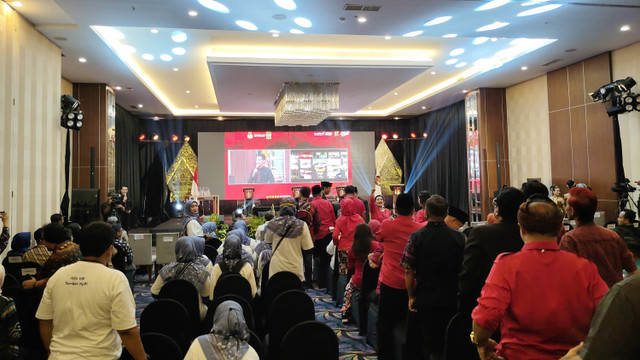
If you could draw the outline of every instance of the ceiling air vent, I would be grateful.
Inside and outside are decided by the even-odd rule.
[[[559,62],[563,61],[563,59],[555,59],[542,65],[543,66],[548,66],[556,63]]]
[[[381,8],[381,6],[369,5],[349,4],[344,5],[344,10],[351,11],[379,11]]]
[[[138,106],[134,105],[130,105],[130,108],[133,109],[137,110],[138,108]]]

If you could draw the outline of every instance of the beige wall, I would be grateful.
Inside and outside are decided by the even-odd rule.
[[[547,88],[547,79],[545,75],[508,88],[506,92],[506,98],[510,168],[510,180],[512,186],[518,187],[529,178],[541,178],[542,182],[548,186],[551,186],[551,168],[548,107]]]
[[[26,20],[2,3],[0,9],[0,127],[2,131],[0,137],[0,156],[2,169],[0,173],[0,209],[10,212],[10,226],[12,234],[24,231],[33,231],[49,220],[49,215],[59,211],[59,206],[64,190],[64,161],[65,131],[59,124],[61,80],[61,50],[35,30]]]
[[[622,145],[623,149],[623,161],[626,177],[633,181],[640,180],[640,112],[636,111],[619,115],[619,119]],[[640,42],[632,45],[612,52],[612,72],[614,80],[623,79],[629,76],[633,77],[636,81],[640,82]],[[640,86],[636,85],[632,90],[636,94],[640,94]],[[637,200],[637,193],[633,193],[633,197]],[[590,92],[596,89],[588,89]]]
[[[63,78],[61,78],[61,95],[66,95],[66,94],[74,96],[73,95],[73,84],[67,80]]]

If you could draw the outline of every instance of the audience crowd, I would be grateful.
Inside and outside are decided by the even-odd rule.
[[[199,321],[210,326],[203,330],[183,329],[195,339],[183,349],[184,359],[258,359],[260,350],[250,345],[255,313],[247,314],[247,305],[269,308],[263,300],[269,279],[280,272],[290,272],[303,289],[323,289],[333,295],[344,321],[363,325],[361,304],[373,306],[376,351],[379,359],[554,359],[571,360],[640,358],[640,343],[635,341],[640,325],[640,276],[640,235],[634,210],[622,209],[613,230],[594,224],[598,201],[594,193],[586,186],[572,186],[565,198],[554,184],[551,195],[543,183],[533,180],[518,188],[506,186],[495,193],[487,224],[468,224],[469,216],[436,194],[421,190],[416,202],[408,193],[396,196],[393,206],[386,207],[387,198],[372,189],[366,206],[353,185],[345,186],[343,198],[329,196],[332,183],[301,187],[299,198],[282,198],[277,213],[269,212],[251,236],[243,215],[235,216],[231,230],[218,240],[215,223],[205,221],[197,200],[188,200],[184,207],[182,232],[175,245],[175,261],[161,267],[150,291],[154,298],[162,298],[178,280],[197,291]],[[108,222],[94,222],[81,229],[77,224],[65,224],[61,214],[51,215],[50,222],[33,233],[23,232],[10,237],[8,213],[2,212],[1,253],[12,243],[0,270],[0,302],[0,359],[71,359],[76,358],[119,359],[124,349],[133,360],[148,359],[136,321],[134,297],[135,255],[118,217],[108,217]],[[251,289],[248,299],[216,301],[215,288],[231,275]],[[378,286],[364,288],[364,274],[376,274]],[[23,311],[32,311],[39,324],[31,323]],[[24,299],[36,299],[29,309]]]

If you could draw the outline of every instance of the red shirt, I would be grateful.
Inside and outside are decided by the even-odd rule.
[[[599,274],[606,283],[610,287],[623,279],[622,270],[629,272],[634,272],[637,268],[631,253],[622,239],[616,232],[594,224],[579,226],[575,229],[568,232],[562,237],[560,244],[560,248],[578,255],[587,259],[596,264]]]
[[[319,196],[311,198],[311,203],[315,206],[316,212],[314,218],[314,226],[315,230],[314,235],[314,241],[319,240],[323,238],[330,232],[329,227],[335,226],[335,219],[336,221],[335,213],[333,209],[333,205],[327,200]]]
[[[385,208],[382,212],[376,205],[375,202],[375,198],[374,196],[370,196],[369,204],[369,208],[370,216],[371,220],[376,220],[380,222],[381,223],[385,220],[389,218],[391,215],[391,211]]]
[[[414,222],[410,216],[405,216],[399,215],[397,218],[385,220],[381,225],[377,236],[377,240],[384,244],[384,250],[379,278],[379,281],[390,287],[397,289],[406,289],[405,280],[405,270],[400,264],[409,235],[422,227],[422,225]]]
[[[353,241],[355,230],[358,224],[364,222],[364,220],[359,213],[356,213],[358,207],[357,204],[362,202],[357,199],[353,198],[346,198],[341,201],[341,216],[335,221],[335,228],[332,236],[334,243],[339,251],[350,251]]]
[[[560,250],[555,242],[528,242],[518,253],[503,253],[496,259],[478,300],[478,306],[472,311],[472,318],[478,325],[492,332],[500,325],[502,337],[498,348],[498,355],[510,360],[547,360],[556,360],[585,338],[589,330],[590,323],[599,302],[608,289],[598,274],[596,266],[587,260],[570,253]]]
[[[361,288],[362,284],[362,277],[364,261],[358,259],[354,256],[352,251],[349,251],[347,261],[347,266],[349,270],[355,271],[351,278],[351,282],[358,288]],[[370,247],[369,254],[375,251],[379,244],[377,241],[372,241]]]
[[[426,221],[426,219],[424,217],[424,211],[425,210],[421,209],[415,214],[414,218],[414,222],[419,223],[425,223]]]
[[[355,203],[356,208],[355,210],[357,214],[364,218],[364,217],[366,213],[364,203],[362,200],[354,196],[345,196],[340,202],[341,208],[342,210],[342,202],[346,199],[351,199],[356,200]]]

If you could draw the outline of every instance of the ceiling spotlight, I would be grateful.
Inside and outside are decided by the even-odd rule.
[[[151,33],[156,34],[159,32],[158,29],[153,28],[153,29],[150,30]]]
[[[364,23],[368,20],[364,17],[356,17],[357,21],[360,23]]]
[[[484,43],[488,41],[489,39],[489,37],[476,37],[472,42],[473,45],[479,45]]]
[[[297,17],[299,18],[295,18],[294,21],[298,26],[305,28],[310,28],[312,25],[311,21],[307,19],[302,17]]]
[[[455,38],[459,35],[458,34],[452,33],[451,34],[447,34],[442,36],[444,38]]]
[[[154,56],[150,54],[146,53],[147,54],[143,54],[142,57],[143,59],[148,61],[152,61],[154,60]]]
[[[196,11],[192,10],[188,12],[188,15],[192,17],[194,17],[198,15],[198,13]]]
[[[466,93],[469,91],[465,89],[464,90],[463,88],[462,93]]]
[[[143,108],[143,104],[138,104],[138,108]]]
[[[381,136],[382,139],[384,140],[388,139],[388,135],[385,133],[384,132]]]
[[[244,20],[238,20],[234,23],[238,26],[246,30],[253,31],[259,30],[258,29],[258,27],[254,24],[248,21]]]
[[[184,136],[184,141],[186,142],[190,141],[190,137],[187,135]]]
[[[298,29],[292,28],[294,29],[290,29],[290,33],[295,34],[304,34],[304,32]]]
[[[425,131],[423,134],[424,139],[425,138],[429,137],[428,136],[428,135]]]
[[[172,49],[172,53],[174,53],[176,55],[183,55],[187,52],[186,51],[184,48],[180,47],[177,47]]]
[[[120,86],[115,86],[115,90],[122,90],[122,87]]]
[[[291,11],[296,9],[296,3],[292,0],[274,0],[275,3],[280,7],[286,10],[290,10]]]
[[[181,31],[173,31],[171,35],[171,39],[175,42],[183,42],[187,40],[187,35],[185,32]]]
[[[392,135],[393,139],[398,139],[398,134],[395,133]]]
[[[219,13],[221,13],[226,14],[230,12],[228,8],[224,5],[216,1],[212,0],[198,0],[199,3],[203,6]]]
[[[411,132],[410,135],[411,138],[416,138],[416,136],[417,136],[415,132]]]
[[[392,119],[397,120],[401,119],[399,118],[401,117],[397,117],[397,116]]]
[[[11,1],[11,5],[16,8],[22,7],[24,5],[19,1],[13,1],[12,3]]]
[[[523,71],[527,70],[529,68],[526,66],[522,66],[521,69]]]
[[[456,63],[457,61],[458,63],[458,59],[457,59],[453,58],[455,59],[450,59],[445,62],[446,65],[452,65]]]
[[[140,134],[138,138],[139,138],[139,141],[144,141],[146,139],[146,135],[144,134]]]
[[[220,121],[221,121],[225,119],[221,116],[220,116],[216,119]]]
[[[420,107],[424,110],[426,109],[426,106],[424,106]]]
[[[175,72],[179,71],[179,68],[175,67],[171,70],[173,70]]]
[[[174,134],[175,135],[172,135],[171,139],[173,142],[177,142],[179,138],[178,136]]]
[[[431,74],[434,75],[437,73],[434,71],[432,71]]]
[[[453,50],[448,54],[453,57],[461,55],[465,50],[462,48],[457,48]]]
[[[195,105],[194,108],[196,108],[196,109],[200,107],[197,105]]]
[[[278,33],[272,33],[272,37],[275,37],[276,38],[280,36],[280,34]]]
[[[159,119],[159,117],[158,116],[154,116],[153,120],[156,121],[160,120]]]
[[[188,90],[184,91],[188,94],[190,94],[190,90]]]
[[[476,29],[477,32],[481,32],[493,30],[501,28],[506,26],[510,24],[507,22],[503,22],[495,21],[494,23],[487,25],[481,27]]]
[[[173,59],[172,56],[165,54],[163,54],[160,56],[161,60],[166,61],[171,61]]]
[[[508,0],[493,0],[476,8],[474,11],[483,11],[493,9],[504,5],[508,3],[510,1]]]
[[[415,31],[403,34],[402,36],[405,37],[414,37],[422,34],[424,32],[421,30],[417,30],[419,31]]]
[[[625,32],[630,30],[630,26],[628,25],[624,25],[620,28],[620,32],[621,31]]]
[[[157,134],[153,134],[152,138],[154,142],[155,141],[158,141],[159,139],[159,135]]]
[[[424,23],[424,26],[431,26],[443,23],[450,20],[453,17],[451,16],[440,16],[442,17],[438,17]]]
[[[390,40],[391,38],[391,36],[385,36],[384,39],[386,40]]]
[[[87,59],[83,57],[81,57],[77,60],[82,63],[86,63],[87,61]]]

